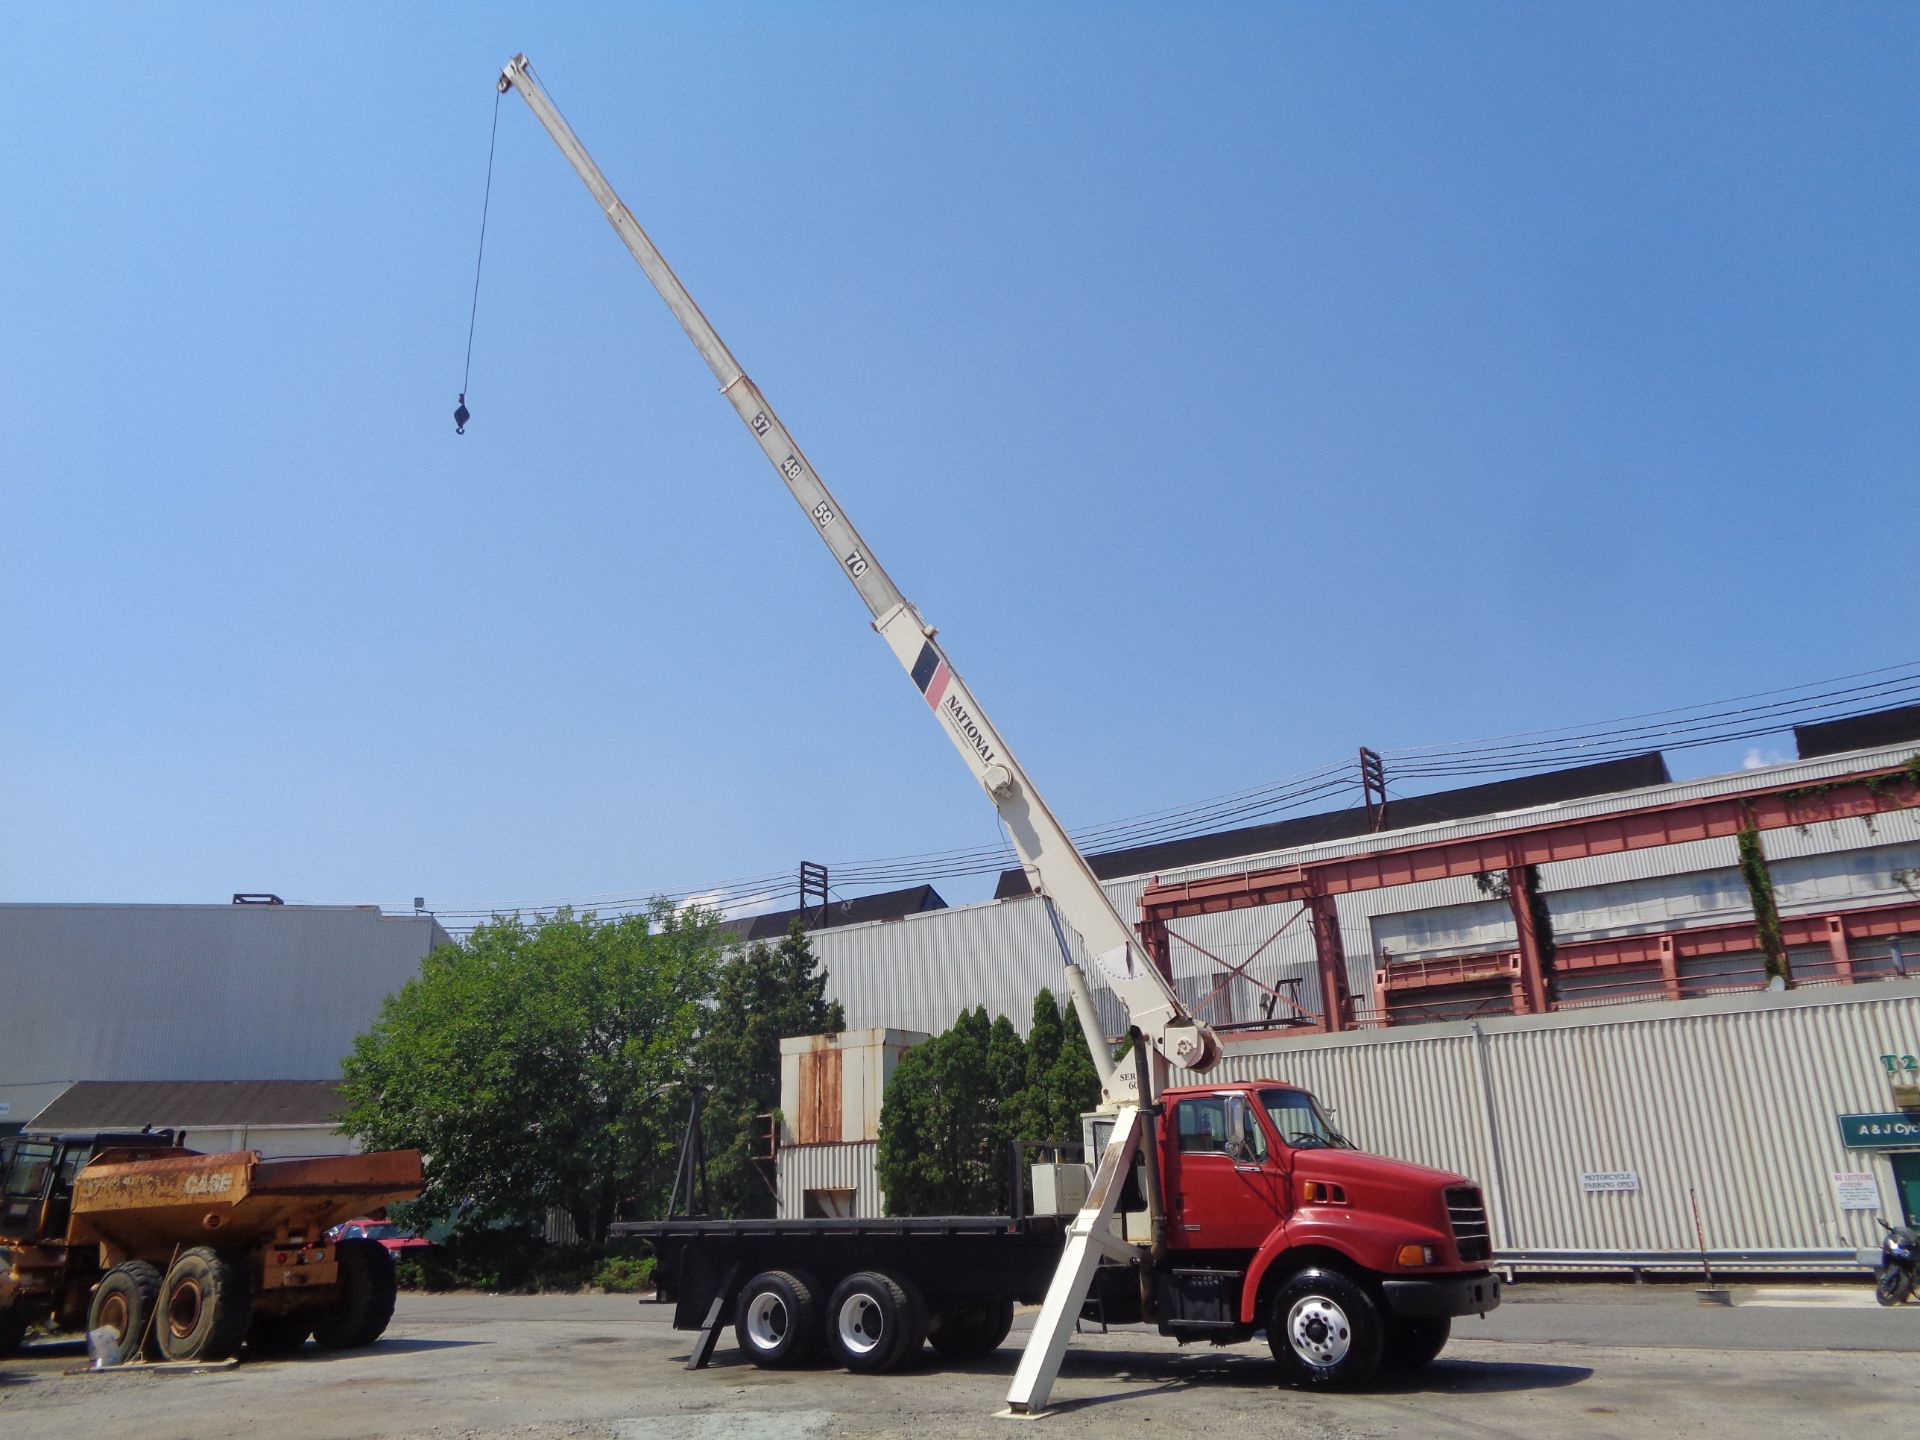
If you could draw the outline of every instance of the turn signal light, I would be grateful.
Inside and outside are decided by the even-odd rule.
[[[1401,1246],[1397,1254],[1397,1263],[1403,1267],[1413,1267],[1428,1266],[1434,1264],[1434,1253],[1431,1247],[1417,1244],[1410,1244]]]

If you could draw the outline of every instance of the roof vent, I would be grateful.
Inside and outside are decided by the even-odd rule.
[[[237,906],[252,905],[281,906],[285,904],[284,900],[276,894],[266,893],[233,893],[232,904]]]

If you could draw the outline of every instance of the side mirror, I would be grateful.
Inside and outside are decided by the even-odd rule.
[[[1244,1099],[1235,1096],[1227,1107],[1227,1135],[1224,1146],[1226,1153],[1238,1163],[1255,1163],[1260,1158],[1252,1129],[1257,1123],[1251,1117]]]

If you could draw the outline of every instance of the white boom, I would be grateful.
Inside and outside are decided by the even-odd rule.
[[[949,661],[935,633],[902,594],[788,432],[545,93],[523,53],[504,66],[499,88],[517,90],[590,190],[603,213],[711,369],[721,389],[868,608],[880,633],[995,806],[1034,889],[1082,938],[1151,1054],[1148,1101],[1168,1063],[1203,1072],[1216,1064],[1221,1051],[1212,1030],[1188,1012],[1102,889],[1090,868]],[[1010,1398],[1014,1410],[1028,1414],[1042,1407],[1091,1274],[1090,1252],[1113,1248],[1107,1224],[1120,1188],[1120,1174],[1141,1142],[1137,1117],[1124,1112],[1114,1131],[1128,1140],[1108,1147],[1093,1189],[1106,1202],[1076,1218],[1063,1261]],[[1100,1077],[1107,1107],[1130,1111],[1142,1103],[1137,1047],[1116,1067],[1081,976],[1068,960],[1067,986]]]

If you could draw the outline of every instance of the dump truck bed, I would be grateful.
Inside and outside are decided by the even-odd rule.
[[[422,1191],[422,1159],[416,1150],[302,1159],[264,1160],[256,1150],[211,1155],[188,1154],[165,1158],[115,1161],[110,1158],[87,1165],[76,1177],[69,1226],[69,1244],[97,1242],[120,1254],[145,1255],[174,1246],[211,1245],[240,1248],[295,1230],[315,1239],[334,1223],[389,1203],[414,1198]]]

